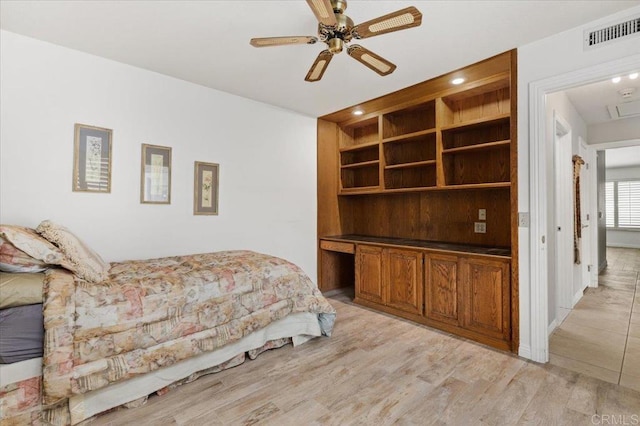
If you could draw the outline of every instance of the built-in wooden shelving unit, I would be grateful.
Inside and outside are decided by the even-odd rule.
[[[514,50],[410,87],[319,118],[318,123],[318,199],[319,287],[324,291],[355,284],[356,302],[481,341],[503,349],[515,349],[518,343],[517,208],[516,54]],[[434,244],[469,248],[467,253],[439,253]],[[431,298],[464,288],[444,301]],[[487,233],[475,233],[475,222],[483,222]],[[454,77],[464,77],[465,82],[457,86],[450,84]],[[448,310],[459,311],[459,317],[447,317]],[[355,109],[364,110],[362,117],[351,115]],[[491,249],[501,253],[500,258],[491,257]],[[479,210],[486,211],[486,219],[478,218]],[[472,247],[484,247],[475,252]]]

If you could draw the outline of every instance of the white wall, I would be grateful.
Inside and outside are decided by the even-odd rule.
[[[607,229],[607,246],[612,247],[640,248],[640,230],[617,230]],[[633,167],[606,168],[606,180],[640,179],[640,166]]]
[[[547,96],[546,101],[547,161],[547,192],[554,195],[556,191],[555,181],[551,178],[554,174],[554,151],[555,140],[553,132],[554,126],[554,112],[567,122],[571,128],[571,155],[579,155],[579,138],[587,140],[587,125],[567,96],[564,92],[558,92]],[[548,320],[549,325],[556,319],[557,301],[556,265],[550,261],[548,271],[549,293]],[[549,258],[554,259],[556,255],[556,239],[558,235],[555,231],[557,225],[554,220],[556,213],[556,203],[549,203],[547,207],[547,214],[550,219],[547,233]],[[572,269],[574,288],[572,292],[573,295],[581,291],[582,274],[581,265],[574,265]],[[573,228],[562,234],[571,240],[570,244],[573,248]],[[567,212],[573,218],[573,211]],[[571,161],[567,166],[571,167]]]
[[[46,218],[66,225],[109,261],[236,249],[250,249],[284,257],[298,264],[316,281],[316,119],[98,57],[2,31],[0,35],[0,107],[1,111],[0,156],[0,221],[33,227]],[[74,122],[113,129],[112,190],[110,194],[71,192]],[[142,205],[139,201],[141,143],[173,147],[171,205]],[[193,177],[195,160],[220,163],[219,216],[193,216]]]
[[[588,126],[589,140],[589,144],[609,143],[612,142],[632,140],[636,139],[640,140],[640,117],[635,118],[629,118],[616,120],[602,123],[592,124]]]
[[[529,151],[532,144],[540,141],[529,141],[529,84],[541,80],[638,54],[640,50],[640,37],[634,37],[587,51],[583,50],[583,31],[597,25],[606,24],[640,12],[639,6],[601,19],[518,48],[518,208],[520,212],[530,212],[532,221],[540,212],[530,211]],[[530,240],[529,229],[522,227],[519,234],[520,333],[520,354],[525,357],[531,356],[531,320],[532,314],[530,306],[531,299],[530,264]],[[542,238],[539,234],[531,238]]]

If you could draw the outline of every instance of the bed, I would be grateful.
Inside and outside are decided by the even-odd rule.
[[[241,364],[247,356],[254,357],[263,351],[288,344],[299,345],[313,337],[330,336],[336,312],[300,268],[281,258],[244,250],[199,254],[105,264],[66,228],[45,221],[34,231],[22,228],[20,236],[4,225],[0,228],[0,236],[45,265],[42,308],[44,339],[42,356],[0,366],[0,420],[4,424],[76,424],[99,413],[118,406],[140,404],[152,392],[166,392],[168,388],[195,379],[200,375]],[[27,247],[23,239],[28,239],[32,247]]]

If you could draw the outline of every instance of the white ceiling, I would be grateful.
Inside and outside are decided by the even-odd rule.
[[[359,41],[364,46],[395,63],[399,67],[391,76],[381,77],[343,53],[333,59],[323,79],[316,83],[306,83],[303,79],[318,53],[325,48],[323,44],[286,46],[256,49],[249,45],[249,38],[288,35],[316,35],[316,20],[305,1],[134,1],[15,1],[1,0],[0,5],[0,28],[118,61],[312,116],[320,116],[431,78],[488,57],[639,4],[640,0],[616,1],[573,0],[565,1],[535,1],[519,0],[497,1],[364,1],[350,0],[346,13],[356,24],[411,5],[416,6],[423,14],[423,26]]]
[[[566,90],[566,94],[587,125],[596,124],[611,121],[612,119],[606,105],[613,105],[640,100],[640,76],[633,80],[629,79],[628,75],[620,75],[621,81],[617,83],[613,83],[611,79]],[[623,89],[630,89],[636,89],[631,96],[627,98],[623,98],[619,91]]]

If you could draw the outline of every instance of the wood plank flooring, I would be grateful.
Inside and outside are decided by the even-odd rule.
[[[567,317],[549,338],[550,363],[568,369],[640,391],[640,249],[618,248],[607,248],[607,258],[608,266],[598,278],[598,288],[587,288],[584,295]]]
[[[114,411],[85,422],[93,425],[348,425],[352,424],[379,425],[397,424],[493,425],[539,424],[592,425],[606,415],[630,422],[640,417],[640,393],[552,365],[541,365],[435,330],[353,305],[344,294],[329,299],[339,313],[333,337],[316,339],[296,348],[289,346],[268,352],[235,368],[201,378],[161,396],[152,396],[143,407]]]

